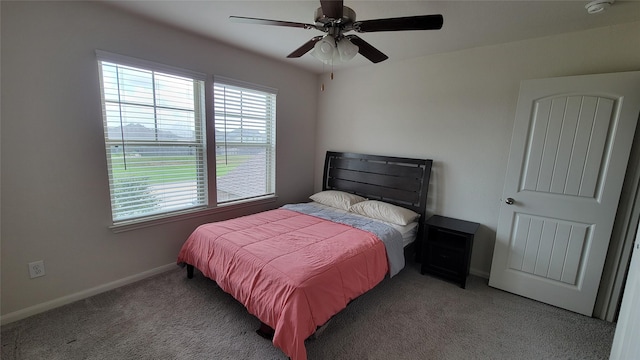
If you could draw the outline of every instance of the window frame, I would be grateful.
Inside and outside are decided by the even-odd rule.
[[[178,221],[221,213],[243,208],[263,205],[275,202],[277,198],[275,177],[276,169],[273,170],[273,194],[226,202],[218,204],[217,200],[216,167],[215,123],[214,114],[214,82],[218,79],[223,79],[234,85],[256,90],[265,89],[277,94],[276,89],[219,76],[210,75],[199,72],[167,65],[151,61],[113,53],[100,50],[96,50],[101,107],[100,118],[104,128],[104,116],[102,103],[104,99],[100,65],[102,61],[183,77],[187,77],[204,82],[204,102],[203,106],[204,128],[203,134],[206,158],[205,181],[207,190],[207,203],[201,206],[193,208],[147,215],[125,220],[113,221],[112,196],[109,187],[109,207],[110,223],[108,227],[115,233],[138,229]],[[109,162],[106,146],[108,142],[103,132],[105,160]],[[274,139],[274,145],[273,156],[275,165],[276,149],[277,145]],[[106,172],[110,172],[110,162]],[[274,117],[278,116],[274,108]],[[274,123],[274,137],[276,131]]]

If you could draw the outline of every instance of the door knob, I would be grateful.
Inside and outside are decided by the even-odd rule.
[[[505,203],[509,205],[513,205],[515,202],[515,200],[514,199],[509,197],[509,199],[508,197],[505,201]]]

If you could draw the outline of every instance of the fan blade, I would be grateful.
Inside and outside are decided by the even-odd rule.
[[[358,51],[360,54],[374,63],[378,63],[387,59],[388,59],[388,56],[381,52],[365,41],[359,37],[355,35],[349,35],[345,37],[351,41],[351,42],[359,47]]]
[[[361,33],[366,32],[394,31],[417,30],[437,30],[442,28],[443,24],[443,16],[439,14],[428,15],[405,17],[370,20],[355,22],[353,25],[354,30]]]
[[[309,29],[314,29],[315,25],[294,22],[284,21],[265,19],[246,17],[230,16],[230,21],[240,23],[245,23],[262,25],[266,25],[281,26],[302,28]]]
[[[326,17],[333,19],[338,19],[342,18],[343,14],[343,0],[320,0],[322,12]]]
[[[323,38],[323,36],[316,36],[295,50],[286,57],[289,58],[298,58],[305,54],[309,51],[314,47],[315,43]]]

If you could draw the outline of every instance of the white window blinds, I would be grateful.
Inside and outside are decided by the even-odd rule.
[[[169,67],[159,64],[102,52],[97,52],[99,62],[102,96],[105,142],[108,166],[112,213],[114,224],[122,221],[159,215],[207,205],[206,147],[204,117],[204,82],[206,75]]]
[[[275,140],[276,118],[276,90],[265,87],[216,76],[214,80],[214,104],[216,159],[217,202],[222,203],[275,194]]]

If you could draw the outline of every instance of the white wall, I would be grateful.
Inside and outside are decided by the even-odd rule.
[[[640,70],[640,22],[611,27],[430,56],[406,61],[382,63],[362,68],[336,71],[333,81],[324,76],[325,91],[320,93],[316,158],[316,171],[322,168],[323,155],[326,150],[347,151],[400,156],[430,158],[434,160],[427,211],[433,213],[482,223],[474,244],[471,267],[473,273],[487,277],[490,269],[501,197],[520,81],[525,79]],[[316,189],[320,188],[320,180],[316,175]]]
[[[110,222],[109,199],[97,65],[94,50],[99,49],[211,74],[215,74],[278,88],[277,159],[277,201],[268,207],[304,200],[313,191],[317,98],[316,75],[279,62],[261,57],[200,37],[135,18],[96,2],[2,2],[1,6],[2,81],[1,184],[2,188],[1,269],[2,316],[14,319],[130,279],[139,274],[148,274],[174,262],[179,248],[191,231],[200,223],[262,210],[268,206],[251,207],[238,211],[166,224],[117,234],[108,229]],[[29,280],[27,262],[44,260],[46,273],[44,277]]]

